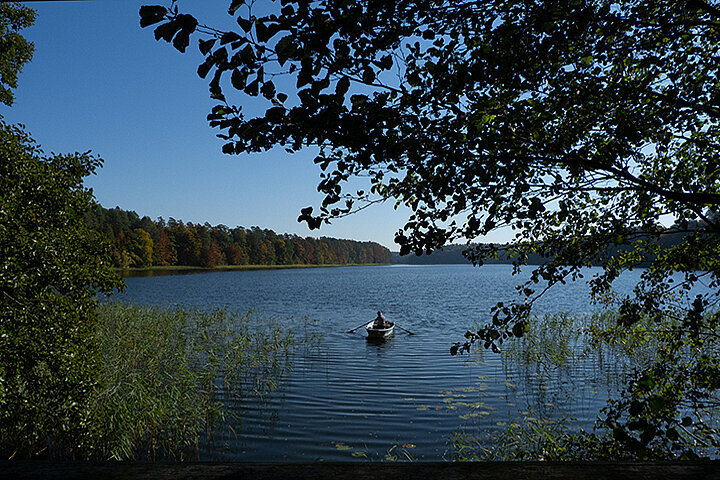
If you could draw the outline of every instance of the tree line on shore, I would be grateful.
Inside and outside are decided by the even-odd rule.
[[[467,264],[472,263],[472,251],[479,246],[485,246],[494,247],[497,251],[497,255],[493,257],[487,257],[482,260],[482,264],[511,264],[517,260],[513,252],[522,246],[516,243],[494,244],[490,243],[486,244],[474,243],[470,244],[449,244],[435,250],[429,254],[415,255],[402,255],[398,252],[392,252],[392,264],[422,265],[443,264]],[[707,228],[708,224],[705,220],[677,223],[657,232],[652,244],[657,246],[658,250],[637,261],[634,267],[648,267],[651,261],[656,260],[659,252],[664,252],[681,244],[689,235]],[[623,254],[627,255],[633,248],[633,238],[643,234],[641,231],[628,232],[625,239],[617,239],[618,243],[608,242],[605,247],[605,258],[615,257]],[[542,249],[542,243],[538,242],[536,246],[537,252],[526,252],[521,261],[528,265],[541,265],[549,259],[539,253]],[[705,212],[706,218],[714,222],[720,221],[720,216],[716,211],[709,210]],[[601,258],[589,263],[595,266],[602,266]]]
[[[319,238],[303,237],[292,234],[279,234],[269,229],[236,227],[232,229],[224,225],[195,224],[170,218],[166,221],[162,217],[155,221],[146,216],[140,217],[135,211],[126,211],[119,208],[109,209],[95,204],[84,217],[88,226],[108,238],[114,248],[112,254],[114,265],[119,268],[141,268],[153,266],[197,266],[210,268],[225,265],[303,265],[391,263],[391,254],[388,249],[376,243],[323,237]]]

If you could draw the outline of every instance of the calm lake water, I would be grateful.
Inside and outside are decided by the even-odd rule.
[[[291,328],[306,328],[324,335],[314,348],[298,348],[293,359],[293,369],[282,381],[277,390],[262,401],[246,399],[229,406],[242,417],[241,424],[232,425],[235,434],[213,444],[202,455],[204,460],[267,461],[330,461],[384,458],[387,453],[405,452],[419,460],[452,459],[454,435],[461,432],[483,441],[508,424],[528,418],[547,421],[568,420],[575,426],[591,429],[598,411],[614,390],[618,366],[595,356],[576,359],[560,367],[525,362],[510,355],[480,351],[468,356],[449,356],[451,343],[461,340],[465,331],[489,320],[489,308],[499,301],[515,300],[514,286],[524,278],[512,275],[508,265],[488,265],[479,269],[468,265],[382,266],[222,272],[166,276],[126,278],[127,293],[117,296],[123,301],[150,305],[210,308],[223,307],[243,313],[253,308],[258,316],[272,316]],[[538,306],[538,313],[572,312],[583,313],[599,309],[590,303],[587,284],[578,281],[550,291]],[[368,343],[362,328],[351,334],[346,331],[373,319],[378,310],[416,336],[398,331],[385,343]],[[630,286],[640,273],[630,272],[621,279]]]

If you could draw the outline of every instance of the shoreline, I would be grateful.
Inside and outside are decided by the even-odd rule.
[[[118,268],[113,269],[124,278],[132,277],[155,276],[198,273],[208,273],[238,271],[272,270],[287,269],[320,268],[351,267],[374,266],[384,266],[393,265],[390,263],[369,263],[365,264],[303,264],[281,265],[221,265],[214,267],[186,266],[155,266],[144,268],[135,267],[126,269]]]

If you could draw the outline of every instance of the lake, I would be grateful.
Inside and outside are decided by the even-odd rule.
[[[321,336],[315,346],[295,349],[292,371],[283,378],[277,390],[265,398],[239,400],[228,407],[242,419],[231,427],[235,433],[212,443],[201,454],[201,460],[250,461],[349,461],[361,459],[382,460],[387,454],[423,460],[453,459],[453,439],[461,433],[483,441],[513,422],[538,419],[543,422],[568,421],[572,426],[591,429],[599,410],[615,389],[620,366],[596,356],[577,356],[563,365],[538,365],[505,352],[501,355],[479,350],[471,355],[451,356],[448,351],[453,342],[461,340],[465,331],[488,321],[492,304],[517,299],[514,287],[528,275],[513,276],[509,265],[488,265],[478,269],[468,265],[442,265],[420,266],[397,265],[200,273],[180,275],[126,278],[127,292],[117,297],[123,301],[149,305],[211,308],[222,307],[243,313],[253,308],[255,315],[275,318],[289,328],[309,330]],[[550,290],[538,305],[538,313],[585,313],[599,309],[589,301],[588,286],[580,281]],[[349,329],[373,319],[380,309],[388,319],[416,334],[411,336],[396,328],[394,336],[384,343],[368,343],[363,328],[348,334]],[[630,271],[621,278],[627,289],[640,274]],[[588,269],[587,278],[601,270]]]

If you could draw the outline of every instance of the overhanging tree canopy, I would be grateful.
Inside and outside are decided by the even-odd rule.
[[[591,280],[594,295],[606,294],[620,271],[640,265],[648,266],[633,294],[620,302],[620,322],[629,326],[643,318],[673,317],[687,324],[685,331],[712,333],[714,327],[700,320],[710,304],[717,300],[718,282],[720,156],[720,8],[715,1],[638,1],[572,0],[510,2],[502,0],[448,2],[439,0],[352,1],[342,0],[247,2],[232,0],[228,9],[240,28],[221,32],[172,7],[141,7],[141,26],[157,24],[154,34],[184,52],[193,33],[200,35],[198,47],[205,58],[197,74],[209,79],[211,96],[219,101],[208,117],[229,154],[261,151],[280,145],[293,152],[308,146],[320,147],[316,160],[323,172],[318,188],[326,196],[318,211],[304,209],[300,218],[314,228],[376,200],[395,200],[414,212],[395,237],[402,253],[430,251],[452,241],[479,238],[500,226],[514,229],[516,267],[531,250],[548,258],[547,263],[534,270],[530,281],[518,288],[525,301],[496,305],[492,322],[453,348],[461,351],[478,339],[495,350],[508,337],[522,336],[532,303],[551,285],[582,275],[582,267],[601,263],[604,272]],[[476,263],[498,251],[496,246],[481,245],[468,253]],[[711,291],[696,298],[682,294],[702,277]],[[348,179],[368,176],[370,191],[347,191]],[[661,240],[671,232],[683,239],[671,246]],[[675,222],[670,230],[660,225],[663,217]],[[228,100],[227,90],[238,93],[238,101]],[[242,98],[258,98],[245,109]],[[263,98],[267,108],[254,109]],[[678,282],[673,277],[678,271],[685,276]]]
[[[688,222],[701,221],[686,243],[718,231],[718,224],[706,212],[720,203],[718,158],[720,106],[718,38],[720,34],[720,9],[704,1],[590,2],[422,1],[364,2],[327,0],[262,3],[231,1],[229,12],[237,18],[238,31],[224,32],[199,24],[193,16],[159,6],[141,8],[141,26],[159,23],[154,34],[184,52],[192,32],[200,33],[199,50],[207,57],[197,73],[210,79],[210,92],[219,102],[207,119],[220,131],[224,153],[256,152],[280,145],[293,152],[311,144],[321,148],[316,160],[323,172],[318,189],[326,195],[317,215],[305,208],[301,217],[313,228],[375,199],[393,199],[410,207],[414,213],[396,236],[403,253],[429,251],[453,240],[478,238],[503,225],[516,230],[520,264],[526,248],[538,249],[552,260],[533,277],[554,283],[594,262],[605,262],[607,273],[593,284],[600,294],[620,269],[653,259],[658,268],[649,271],[661,281],[663,272],[714,268],[715,250],[703,241],[701,256],[675,254],[670,262],[651,243],[663,229],[658,220],[668,214],[677,220],[675,231],[686,231]],[[223,92],[230,87],[242,96],[265,98],[268,109],[247,114],[241,105],[231,105]],[[341,187],[350,177],[369,175],[372,192],[346,192]],[[634,244],[636,252],[611,259],[606,258],[607,244]],[[471,255],[480,262],[494,247],[481,247]],[[644,309],[653,311],[660,299],[654,294]],[[527,285],[523,291],[532,298],[536,290]]]

